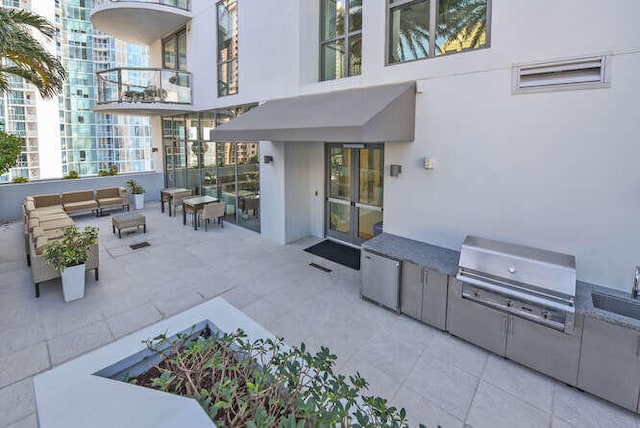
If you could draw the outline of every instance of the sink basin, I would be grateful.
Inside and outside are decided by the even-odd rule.
[[[605,294],[594,292],[592,292],[592,299],[594,307],[628,317],[640,320],[640,301],[636,301]]]

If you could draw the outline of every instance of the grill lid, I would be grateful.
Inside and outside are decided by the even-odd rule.
[[[543,297],[574,301],[576,292],[575,256],[520,245],[502,242],[474,236],[467,236],[462,246],[460,258],[458,279],[464,281],[466,276],[472,277],[476,279],[485,278],[492,282],[503,283],[507,287],[512,286],[520,290],[524,290]]]

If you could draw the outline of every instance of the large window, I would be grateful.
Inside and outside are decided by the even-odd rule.
[[[388,8],[388,51],[387,60],[389,64],[405,62],[452,53],[477,49],[489,46],[489,32],[488,28],[490,8],[490,0],[387,0]]]
[[[321,0],[321,26],[320,61],[321,67],[320,80],[331,80],[361,74],[362,56],[362,0]]]
[[[217,24],[218,44],[217,48],[218,78],[218,96],[224,96],[238,93],[238,6],[236,0],[223,0],[217,4]]]
[[[184,29],[164,39],[162,43],[163,57],[163,68],[183,71],[187,71],[187,40],[186,31]]]

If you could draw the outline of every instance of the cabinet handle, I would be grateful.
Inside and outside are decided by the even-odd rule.
[[[640,337],[639,335],[637,342],[636,353],[636,357],[640,358]]]
[[[507,324],[508,320],[507,316],[503,316],[502,323],[502,331],[506,333],[507,331]]]
[[[514,329],[513,318],[511,317],[509,317],[509,334],[512,335],[514,334]]]

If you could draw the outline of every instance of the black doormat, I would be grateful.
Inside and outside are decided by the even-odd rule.
[[[150,244],[149,243],[145,241],[146,242],[142,242],[130,245],[130,248],[134,250],[150,246]]]
[[[303,250],[315,255],[356,270],[360,270],[360,249],[355,248],[340,244],[329,240],[326,240],[305,249]]]

